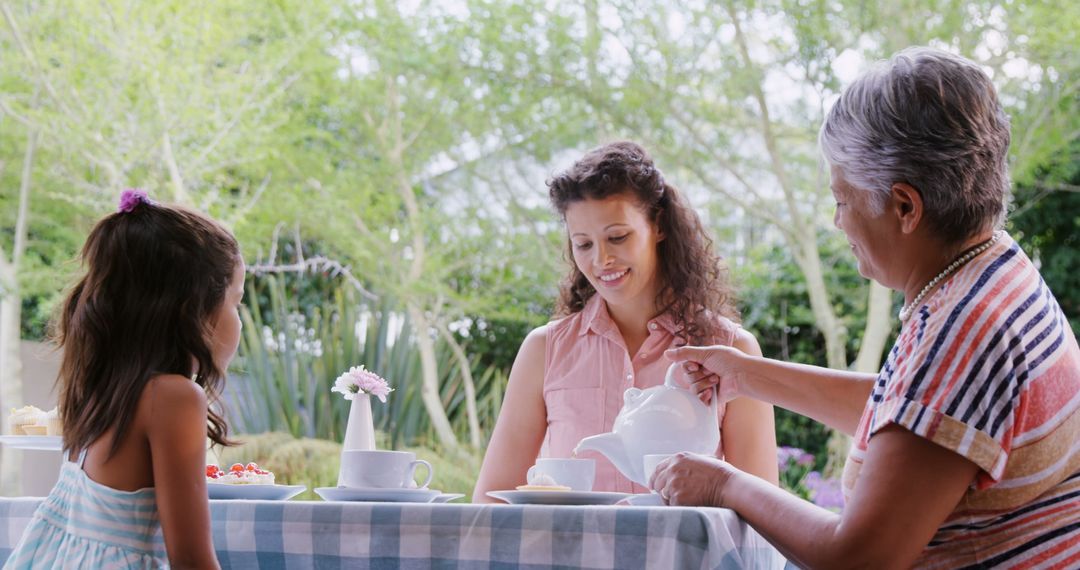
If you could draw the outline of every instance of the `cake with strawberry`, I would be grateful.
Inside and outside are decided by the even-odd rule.
[[[246,465],[239,463],[234,464],[226,471],[213,464],[206,466],[206,479],[208,483],[213,483],[239,485],[255,484],[260,485],[275,485],[275,476],[271,471],[261,469],[256,463],[252,462]]]

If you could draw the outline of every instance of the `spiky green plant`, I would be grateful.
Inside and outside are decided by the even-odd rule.
[[[373,403],[375,426],[388,435],[391,448],[434,442],[433,429],[420,396],[421,366],[412,325],[390,298],[373,307],[360,302],[351,288],[338,288],[323,305],[304,309],[289,294],[281,279],[270,276],[249,282],[249,306],[242,309],[244,328],[239,351],[226,391],[229,418],[239,433],[286,432],[297,437],[312,437],[342,441],[350,403],[330,390],[335,378],[350,367],[362,364],[387,379],[395,390],[386,404]],[[466,439],[468,426],[462,374],[450,348],[440,339],[435,344],[442,402],[459,438]],[[497,368],[472,371],[476,380],[477,406],[481,427],[492,429],[500,406],[507,375]],[[476,368],[477,357],[472,358],[472,367]],[[268,299],[263,307],[257,299]]]

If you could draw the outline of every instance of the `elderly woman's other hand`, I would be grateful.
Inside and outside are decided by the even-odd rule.
[[[728,346],[716,346],[696,347],[686,346],[667,350],[664,356],[675,362],[682,362],[693,391],[697,393],[703,402],[709,403],[714,393],[714,387],[721,403],[732,400],[742,395],[740,388],[741,376],[744,372],[745,363],[749,358],[746,353]]]
[[[671,505],[724,507],[724,491],[731,476],[738,471],[729,464],[714,457],[689,453],[679,453],[659,464],[649,482],[649,487],[658,492],[665,503]]]

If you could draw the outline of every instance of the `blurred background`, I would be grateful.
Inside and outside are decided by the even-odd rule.
[[[243,337],[223,403],[232,428],[248,444],[223,451],[218,461],[256,461],[277,472],[279,482],[333,485],[349,403],[328,389],[347,367],[362,364],[386,377],[395,390],[387,404],[373,403],[382,448],[412,449],[436,464],[435,488],[470,493],[519,343],[530,329],[548,321],[566,264],[565,237],[546,200],[545,179],[597,144],[627,138],[646,145],[669,181],[684,190],[707,224],[739,290],[743,326],[756,334],[767,357],[875,372],[897,329],[897,296],[859,277],[842,235],[832,227],[833,204],[815,138],[824,114],[843,87],[867,65],[910,45],[934,45],[973,58],[991,75],[1012,118],[1014,199],[1008,228],[1035,260],[1077,331],[1080,320],[1080,3],[1065,1],[827,0],[699,1],[575,1],[161,0],[0,0],[0,406],[55,406],[55,359],[46,345],[49,319],[79,267],[73,260],[94,220],[113,210],[121,188],[142,187],[158,200],[182,203],[216,216],[238,234],[249,269]],[[777,410],[785,486],[825,504],[847,447],[814,422]],[[58,452],[0,450],[0,495],[45,495],[55,477]]]

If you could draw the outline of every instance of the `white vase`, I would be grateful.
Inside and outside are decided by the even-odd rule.
[[[351,404],[342,450],[375,450],[375,437],[370,398],[369,394],[356,394]]]

